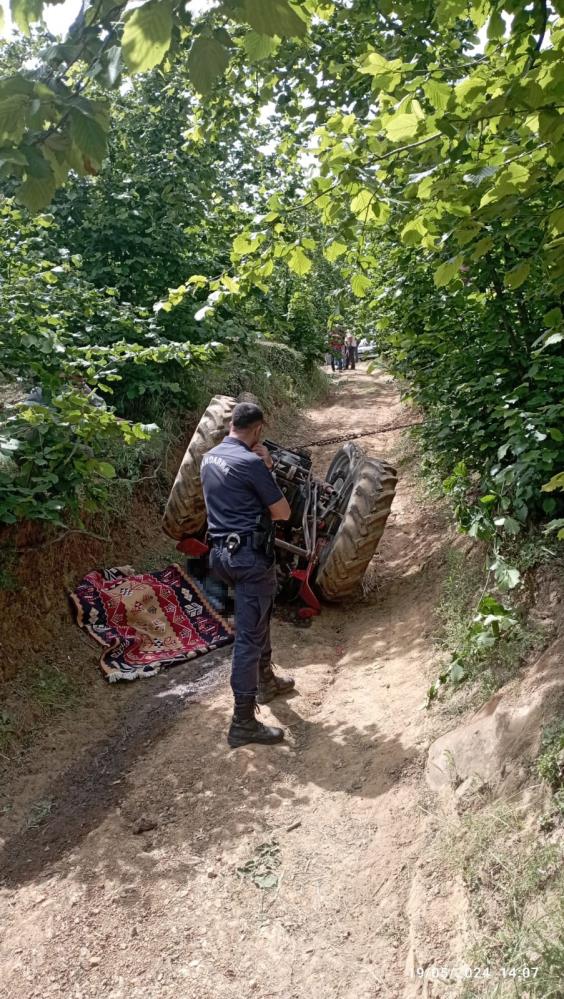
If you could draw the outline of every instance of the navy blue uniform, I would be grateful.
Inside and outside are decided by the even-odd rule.
[[[204,456],[201,467],[201,477],[208,518],[208,532],[214,542],[210,555],[210,566],[215,575],[235,589],[235,639],[231,685],[236,698],[254,698],[257,692],[259,669],[266,669],[271,663],[270,620],[276,588],[275,557],[252,549],[251,538],[259,516],[270,506],[282,499],[283,495],[273,476],[260,457],[238,438],[227,436],[223,442]],[[241,537],[242,545],[233,555],[221,543],[233,531]]]

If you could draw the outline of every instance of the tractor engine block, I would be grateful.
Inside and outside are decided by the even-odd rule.
[[[302,526],[302,521],[311,475],[312,459],[307,451],[293,451],[267,440],[263,440],[271,455],[274,463],[273,470],[279,485],[291,508],[291,517],[287,524],[287,528],[300,530]]]

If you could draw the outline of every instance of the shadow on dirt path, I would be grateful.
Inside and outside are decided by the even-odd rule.
[[[23,760],[4,793],[15,804],[2,852],[0,903],[0,997],[37,999],[52,995],[83,999],[364,999],[421,995],[412,974],[414,882],[425,885],[420,858],[427,825],[422,768],[433,727],[421,709],[434,658],[430,630],[450,535],[441,508],[417,495],[408,467],[403,467],[396,499],[380,549],[368,572],[366,593],[343,607],[329,607],[305,630],[277,618],[274,628],[276,659],[296,673],[297,694],[262,711],[286,728],[286,744],[229,751],[224,740],[230,712],[227,655],[190,665],[136,685],[133,692],[104,687],[97,697],[124,698],[111,723],[100,723],[93,710],[90,733],[74,735],[75,755],[49,753],[41,770],[41,745]],[[309,412],[299,430],[288,428],[277,436],[286,444],[391,423],[403,414],[396,387],[386,375],[358,371],[336,378],[329,403]],[[443,963],[456,946],[458,915],[445,881],[441,910],[425,956]],[[399,432],[364,440],[365,449],[393,461],[404,453]],[[316,449],[315,468],[325,470],[335,448]]]
[[[183,736],[185,725],[192,725],[206,734],[205,763],[210,772],[221,771],[228,751],[223,738],[212,748],[206,740],[209,732],[224,733],[226,725],[225,711],[217,711],[209,701],[220,682],[228,680],[229,660],[225,654],[214,663],[208,660],[206,667],[213,674],[199,678],[203,685],[195,696],[194,688],[199,681],[192,677],[189,684],[168,679],[159,692],[147,692],[143,701],[138,702],[124,726],[83,753],[77,762],[45,787],[45,798],[53,803],[52,811],[42,822],[20,831],[5,843],[1,882],[6,887],[15,887],[63,871],[68,857],[108,814],[121,809],[126,838],[148,831],[147,825],[160,828],[183,819],[176,809],[171,817],[167,805],[168,787],[166,774],[164,796],[158,791],[145,801],[128,806],[132,791],[130,775],[133,765],[150,767],[155,746],[168,737],[179,721]],[[396,777],[412,758],[412,754],[404,750],[397,738],[381,735],[376,724],[360,728],[352,724],[330,723],[302,718],[292,707],[292,700],[300,701],[298,695],[275,707],[273,713],[291,737],[284,756],[285,775],[296,778],[296,790],[286,791],[286,797],[300,799],[300,753],[314,742],[321,760],[307,779],[320,788],[355,795],[361,787],[344,787],[338,768],[351,766],[360,752],[370,764],[371,781],[362,785],[362,795],[376,797],[386,792]],[[222,789],[228,809],[226,819],[210,840],[225,846],[236,836],[249,809],[260,810],[264,789],[253,790],[241,800],[232,796],[228,785]],[[119,860],[114,853],[101,864],[110,874]],[[273,777],[270,796],[281,792]],[[196,733],[189,751],[197,750],[199,739]],[[189,778],[185,783],[186,791],[191,787]]]

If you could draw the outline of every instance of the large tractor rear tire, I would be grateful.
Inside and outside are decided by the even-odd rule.
[[[227,396],[215,396],[211,400],[198,425],[191,439],[182,461],[166,505],[162,524],[164,532],[176,541],[185,537],[198,535],[205,527],[206,515],[200,476],[200,468],[203,456],[211,449],[219,444],[228,432],[233,410],[237,402],[235,398]]]
[[[351,595],[359,586],[381,539],[394,497],[397,478],[396,470],[384,460],[370,458],[355,444],[346,444],[335,456],[330,466],[326,478],[329,483],[343,490],[340,506],[342,519],[333,539],[324,550],[316,577],[316,584],[323,598],[331,602],[338,602]]]

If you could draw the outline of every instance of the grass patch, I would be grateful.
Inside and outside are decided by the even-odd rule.
[[[8,544],[0,547],[0,590],[5,590],[11,592],[15,591],[18,587],[17,572],[16,574],[17,564],[17,553],[14,546]]]
[[[27,746],[52,717],[76,706],[85,695],[85,691],[72,673],[67,673],[53,664],[47,664],[23,672],[15,680],[10,682],[10,697],[8,709],[0,710],[0,756],[7,758],[13,750]]]
[[[499,997],[520,996],[538,999],[555,999],[562,996],[562,970],[564,966],[564,943],[562,911],[564,892],[563,852],[561,845],[546,841],[526,827],[521,815],[505,803],[496,802],[477,813],[463,818],[459,829],[449,840],[445,855],[450,866],[462,874],[468,893],[474,926],[474,945],[466,957],[469,966],[490,969],[491,977],[485,981],[469,981],[461,986],[460,999],[473,999],[478,996]]]
[[[27,819],[27,828],[35,828],[42,824],[49,816],[52,812],[55,803],[53,799],[49,798],[35,802]]]
[[[32,673],[29,682],[29,693],[34,702],[46,713],[52,714],[62,710],[76,703],[79,697],[79,693],[76,684],[71,676],[61,671],[54,666],[49,665],[40,668]]]
[[[452,548],[447,555],[447,571],[442,585],[441,594],[436,610],[438,629],[436,641],[442,651],[451,652],[462,647],[467,638],[468,631],[485,578],[484,569],[466,553]]]
[[[539,775],[549,786],[553,792],[554,815],[560,818],[564,818],[564,717],[546,727],[543,733],[540,752],[537,762],[537,770]],[[545,816],[546,827],[550,829],[553,823],[553,816]]]
[[[564,787],[564,717],[544,729],[541,745],[541,749],[537,764],[539,774],[550,786],[554,791]]]
[[[503,556],[506,561],[517,569],[522,575],[539,567],[557,562],[561,565],[562,561],[558,554],[556,544],[550,544],[540,528],[531,528],[527,536],[519,536],[515,538],[507,538],[503,546]]]
[[[3,709],[0,713],[0,755],[5,755],[7,751],[10,747],[15,736],[16,728],[14,720],[10,714]]]

